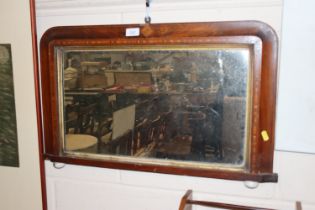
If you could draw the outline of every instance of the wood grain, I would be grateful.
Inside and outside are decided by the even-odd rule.
[[[193,200],[192,197],[192,190],[187,190],[187,191],[181,200],[179,210],[187,210],[191,209],[193,205],[196,205],[208,207],[212,207],[222,209],[244,210],[273,210],[275,209],[270,209],[258,207],[254,207],[250,206],[240,205],[225,203],[216,202],[208,201]]]
[[[41,80],[42,100],[42,112],[41,119],[45,129],[40,139],[45,140],[45,159],[73,164],[144,171],[175,174],[238,180],[250,180],[260,182],[277,182],[277,175],[273,173],[273,161],[274,143],[277,71],[278,40],[275,32],[269,25],[256,21],[240,21],[238,22],[187,23],[139,25],[78,26],[56,27],[49,29],[42,37],[40,46],[41,56],[41,78],[36,78]],[[113,46],[136,45],[163,45],[200,44],[219,43],[217,44],[244,43],[251,45],[254,58],[253,73],[252,108],[250,148],[250,158],[248,170],[240,172],[236,171],[213,169],[203,169],[165,166],[154,164],[125,163],[105,160],[85,159],[70,157],[63,154],[59,142],[58,87],[55,63],[54,46]],[[140,37],[125,37],[125,29],[139,27],[141,31]],[[270,141],[263,141],[260,134],[261,130],[266,130],[270,136]]]
[[[30,16],[31,24],[32,44],[33,62],[34,70],[35,96],[36,102],[37,126],[38,134],[39,156],[40,175],[41,185],[42,207],[43,210],[47,210],[47,198],[45,170],[44,161],[44,153],[43,142],[44,142],[42,138],[43,137],[42,116],[41,112],[40,87],[39,82],[40,84],[39,69],[38,65],[39,63],[38,59],[37,42],[36,21],[35,0],[29,0],[30,6]]]

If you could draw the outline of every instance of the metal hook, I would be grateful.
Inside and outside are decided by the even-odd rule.
[[[259,183],[254,181],[244,181],[244,184],[247,188],[252,189],[256,189],[259,185]]]
[[[61,169],[65,167],[66,165],[67,164],[61,163],[53,162],[53,167],[57,169]]]
[[[151,23],[150,10],[150,5],[152,1],[153,0],[146,0],[146,11],[144,20],[146,24],[150,24]]]

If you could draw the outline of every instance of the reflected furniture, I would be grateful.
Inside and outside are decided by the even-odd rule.
[[[52,161],[101,167],[216,178],[260,182],[277,182],[277,175],[273,171],[273,161],[274,143],[278,40],[274,30],[265,23],[254,21],[237,21],[231,22],[159,24],[95,26],[67,26],[51,28],[42,37],[40,46],[41,58],[41,71],[40,76],[42,107],[42,128],[45,148],[44,157]],[[66,147],[71,135],[89,135],[95,137],[97,149],[93,151],[83,150],[71,150]],[[126,31],[131,28],[138,28],[140,35],[134,37],[126,36]],[[129,107],[134,107],[132,112]]]

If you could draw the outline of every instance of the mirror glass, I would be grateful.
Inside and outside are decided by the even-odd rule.
[[[58,77],[63,86],[59,92],[61,124],[61,139],[64,152],[68,154],[89,156],[99,158],[106,158],[145,162],[153,161],[163,164],[190,164],[194,166],[201,164],[209,167],[216,165],[238,168],[246,168],[248,161],[248,146],[250,114],[251,60],[251,52],[249,46],[214,46],[210,45],[190,46],[146,46],[84,47],[56,47]]]

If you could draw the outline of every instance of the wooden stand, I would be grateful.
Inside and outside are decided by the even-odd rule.
[[[192,190],[187,190],[187,191],[183,197],[182,198],[180,203],[179,210],[192,210],[192,206],[195,205],[197,205],[209,207],[213,207],[221,209],[241,210],[276,210],[274,209],[255,207],[245,206],[232,204],[222,203],[217,202],[205,201],[193,200],[192,197]],[[302,207],[301,202],[296,202],[296,210],[302,210]]]

